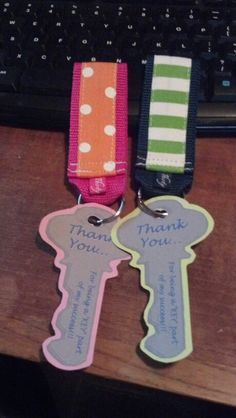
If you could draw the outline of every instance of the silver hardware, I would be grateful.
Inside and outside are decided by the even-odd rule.
[[[100,226],[100,225],[112,222],[118,217],[119,217],[124,208],[125,202],[125,200],[122,196],[119,201],[119,206],[116,212],[112,215],[106,218],[100,218],[96,216],[90,215],[87,221],[95,226]],[[78,204],[82,204],[83,202],[81,194],[80,194],[78,198]]]
[[[138,207],[144,212],[149,215],[155,218],[166,218],[164,217],[168,216],[168,212],[164,209],[158,208],[154,210],[149,208],[144,202],[142,197],[142,193],[141,188],[139,188],[137,194]]]

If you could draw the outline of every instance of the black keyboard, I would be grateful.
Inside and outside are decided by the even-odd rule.
[[[0,1],[0,124],[59,130],[69,129],[70,98],[73,63],[77,61],[98,61],[127,62],[129,70],[129,129],[137,127],[140,97],[142,89],[143,73],[147,55],[165,54],[199,58],[201,63],[201,85],[199,95],[199,106],[197,127],[199,132],[210,134],[236,132],[236,0],[214,0],[196,1],[192,0],[148,1],[139,3],[135,1],[125,2],[106,1],[102,2],[80,1],[29,1]]]

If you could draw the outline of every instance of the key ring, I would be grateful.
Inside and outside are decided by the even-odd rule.
[[[142,193],[141,188],[139,188],[137,194],[137,200],[138,206],[142,211],[151,216],[155,218],[165,218],[167,215],[168,217],[168,212],[166,210],[159,208],[154,210],[149,208],[144,202],[142,197]]]
[[[121,197],[119,200],[119,206],[116,212],[112,215],[106,218],[103,218],[103,219],[93,215],[89,216],[88,221],[90,223],[94,225],[95,226],[100,226],[100,225],[112,222],[120,215],[123,210],[125,205],[125,201],[124,197]],[[78,198],[78,204],[82,204],[83,202],[81,193]]]

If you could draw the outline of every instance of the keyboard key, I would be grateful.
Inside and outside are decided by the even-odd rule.
[[[152,36],[146,36],[144,39],[144,45],[143,50],[148,54],[159,54],[163,53],[168,50],[168,43],[166,39],[165,39],[160,35],[154,35]]]
[[[58,1],[52,1],[48,2],[42,2],[42,5],[39,10],[38,13],[40,15],[47,18],[51,18],[55,19],[56,18],[60,18],[63,14],[64,10],[64,6],[62,2]]]
[[[58,50],[53,54],[52,59],[52,67],[57,68],[61,68],[65,69],[72,70],[73,66],[74,61],[75,63],[75,58],[71,52],[72,51],[70,51],[63,48],[59,50]]]
[[[126,36],[126,34],[124,34],[119,41],[119,45],[120,45],[124,48],[132,48],[137,49],[141,48],[141,40],[138,35],[134,34],[129,36]]]
[[[80,18],[80,11],[78,3],[74,3],[68,2],[68,4],[64,11],[64,15],[68,23],[69,22],[75,21]]]
[[[192,28],[194,35],[202,37],[206,37],[214,35],[215,29],[216,28],[208,23],[205,23],[203,24],[199,22],[200,23],[194,23],[194,26],[193,24]]]
[[[119,26],[122,25],[122,32],[124,31],[128,37],[130,35],[132,36],[137,33],[139,29],[138,22],[137,20],[132,19],[132,21],[128,22],[127,21],[123,24],[119,23]]]
[[[214,39],[210,37],[206,37],[204,38],[198,37],[197,39],[196,37],[195,49],[196,47],[195,51],[200,57],[201,58],[208,59],[210,60],[216,57],[217,57],[218,53],[217,49],[217,45],[214,40]]]
[[[221,25],[218,31],[220,38],[219,40],[221,41],[221,39],[226,40],[230,39],[234,37],[235,37],[236,40],[236,22],[234,23],[229,24],[231,25]]]
[[[66,34],[67,34],[69,28],[65,20],[63,19],[55,19],[55,20],[44,26],[50,34],[52,34],[55,36],[62,36]]]
[[[32,56],[28,53],[20,50],[11,48],[10,50],[4,52],[4,58],[3,62],[6,67],[10,67],[19,69],[23,69],[29,66],[30,66],[32,60]]]
[[[52,65],[52,56],[46,52],[42,51],[44,52],[41,51],[41,53],[35,54],[32,58],[32,60],[30,66],[32,68],[36,67],[37,68],[41,68],[50,69],[50,68]]]
[[[144,7],[137,5],[135,8],[131,8],[130,13],[131,16],[135,16],[137,18],[141,20],[145,20],[152,17],[153,15],[153,8],[149,6],[148,5]]]
[[[127,21],[126,9],[124,5],[121,5],[117,6],[113,4],[114,5],[109,4],[104,13],[107,18],[112,21],[119,19],[125,18],[125,21]]]
[[[214,78],[214,94],[212,98],[213,101],[217,101],[234,102],[236,101],[236,81],[235,77],[233,77],[232,73],[226,72],[228,73],[215,73]]]
[[[221,47],[225,50],[224,51],[228,56],[229,54],[233,56],[236,55],[236,40],[234,41],[232,41],[228,40],[228,41],[223,43],[223,47]]]
[[[26,19],[25,20],[21,27],[23,28],[21,29],[24,33],[25,37],[29,36],[27,35],[34,36],[38,36],[36,35],[41,34],[45,33],[46,27],[46,22],[44,19],[40,18],[33,16],[35,17],[30,17]]]
[[[112,33],[101,33],[101,35],[97,41],[96,40],[95,44],[98,50],[103,50],[105,53],[108,49],[110,50],[111,48],[115,48],[117,42],[116,41],[114,32]]]
[[[74,51],[79,52],[83,53],[82,54],[94,51],[93,50],[94,40],[90,34],[86,34],[88,35],[80,36],[79,37],[74,39],[73,45]]]
[[[0,17],[14,17],[17,6],[17,3],[9,0],[9,1],[0,2]]]
[[[1,91],[7,92],[8,91],[16,91],[19,80],[20,74],[21,73],[19,69],[12,68],[1,66],[0,67],[0,87]]]
[[[193,55],[194,55],[191,41],[186,38],[188,37],[182,37],[184,38],[179,37],[177,40],[174,36],[171,39],[170,37],[169,46],[170,52],[172,52],[180,56],[193,57]]]
[[[46,44],[47,40],[47,36],[39,32],[35,32],[35,33],[29,36],[26,40],[24,44],[26,49],[29,50],[37,52],[39,50],[43,50]]]
[[[163,7],[165,8],[161,8],[159,12],[161,14],[159,15],[163,21],[167,21],[171,20],[173,22],[175,20],[176,16],[176,10],[174,8],[168,7]]]
[[[28,16],[35,17],[37,16],[37,13],[40,7],[40,2],[38,1],[25,1],[27,2],[23,2],[20,8],[18,9],[16,14],[21,16],[25,16],[30,17]]]
[[[24,21],[24,19],[23,18],[13,17],[15,18],[3,17],[1,23],[1,27],[0,29],[2,33],[10,32],[13,30],[20,32],[21,27],[22,28]]]
[[[60,33],[50,34],[46,42],[46,50],[48,47],[53,49],[56,48],[56,49],[66,47],[68,44],[68,38],[66,34],[62,32],[60,35]]]
[[[213,71],[215,71],[217,73],[228,73],[232,71],[234,66],[232,61],[230,60],[224,59],[226,58],[223,58],[215,60],[214,65]]]
[[[177,11],[176,16],[177,16],[177,20],[181,22],[181,21],[185,21],[191,23],[198,21],[199,21],[200,17],[200,10],[196,8],[181,8],[181,9]]]
[[[21,43],[22,36],[17,28],[10,28],[9,30],[5,30],[3,34],[3,39],[4,45],[8,45],[6,46],[13,44]]]
[[[186,34],[186,26],[182,23],[177,24],[175,21],[173,25],[165,25],[165,30],[168,27],[168,30],[166,30],[169,34],[170,33],[178,38],[180,36],[182,36]]]
[[[214,9],[207,10],[206,13],[206,19],[211,22],[220,22],[224,21],[225,18],[227,13],[225,8],[212,8]]]

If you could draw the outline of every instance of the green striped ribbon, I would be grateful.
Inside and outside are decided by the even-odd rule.
[[[148,146],[146,161],[146,169],[171,173],[184,173],[186,154],[186,138],[189,98],[191,69],[192,63],[191,59],[179,57],[161,56],[154,56],[152,86],[149,115]]]

